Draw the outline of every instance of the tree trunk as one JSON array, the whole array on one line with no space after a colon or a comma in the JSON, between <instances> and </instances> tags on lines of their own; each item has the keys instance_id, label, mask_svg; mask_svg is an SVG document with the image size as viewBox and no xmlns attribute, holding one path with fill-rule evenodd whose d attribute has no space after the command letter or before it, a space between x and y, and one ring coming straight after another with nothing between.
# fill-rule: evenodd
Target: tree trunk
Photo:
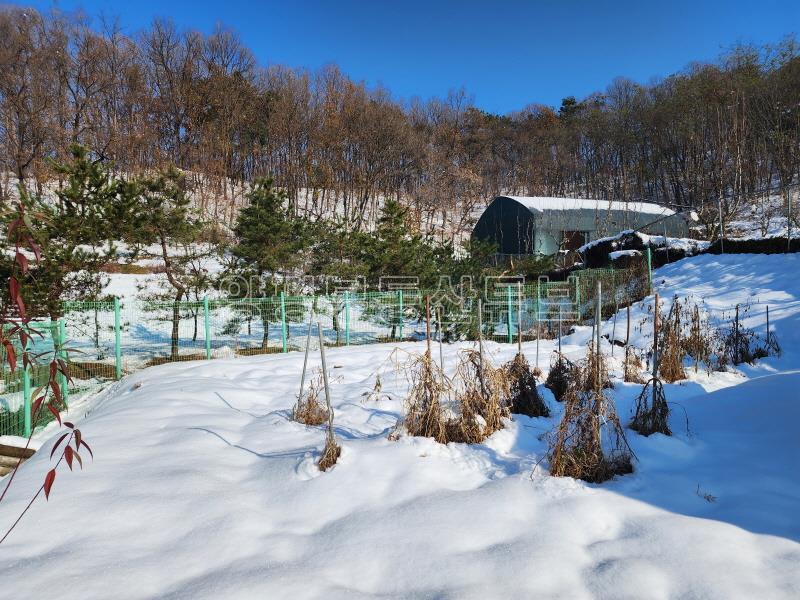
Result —
<instances>
[{"instance_id":1,"label":"tree trunk","mask_svg":"<svg viewBox=\"0 0 800 600\"><path fill-rule=\"evenodd\" d=\"M182 297L182 293L178 293L173 303L172 316L171 345L171 349L170 356L172 361L177 361L179 353L179 332L180 310L180 301Z\"/></svg>"}]
</instances>

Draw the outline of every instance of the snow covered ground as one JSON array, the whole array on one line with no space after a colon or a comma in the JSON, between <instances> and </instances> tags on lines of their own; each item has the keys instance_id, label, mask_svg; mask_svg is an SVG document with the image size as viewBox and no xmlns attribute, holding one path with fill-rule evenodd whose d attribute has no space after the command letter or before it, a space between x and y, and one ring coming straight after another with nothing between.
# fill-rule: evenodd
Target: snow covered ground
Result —
<instances>
[{"instance_id":1,"label":"snow covered ground","mask_svg":"<svg viewBox=\"0 0 800 600\"><path fill-rule=\"evenodd\" d=\"M82 473L59 472L49 503L39 501L0 549L0 598L50 597L69 598L346 598L406 597L435 598L795 598L800 596L800 444L795 430L800 419L800 357L795 350L800 334L800 256L704 256L676 262L657 271L656 283L663 297L690 294L721 310L739 302L769 302L771 323L784 349L783 356L725 373L690 372L690 380L666 386L668 399L676 404L671 423L674 437L627 435L638 458L634 473L599 486L547 475L545 436L560 417L561 406L541 387L555 414L546 420L517 417L481 445L441 444L422 438L387 439L400 418L407 382L395 365L424 344L375 345L328 350L337 435L343 449L338 465L323 474L316 467L325 431L289 420L303 358L302 353L165 365L141 371L72 406L71 412L96 454ZM0 506L0 527L6 529L41 483L56 429L52 426L38 436L42 450L23 466L8 498ZM640 386L617 381L613 396L625 422ZM565 353L575 358L584 354L591 329L583 327L563 339ZM647 344L648 300L634 308L634 343ZM512 358L516 347L489 343L495 364ZM461 344L444 347L445 365L453 369ZM546 368L554 341L540 343L540 365ZM746 325L764 329L762 312L751 310ZM380 400L367 397L379 375L383 386ZM534 363L536 342L524 344L527 358ZM619 376L620 348L611 364ZM610 336L614 321L608 320L602 331Z\"/></svg>"}]
</instances>

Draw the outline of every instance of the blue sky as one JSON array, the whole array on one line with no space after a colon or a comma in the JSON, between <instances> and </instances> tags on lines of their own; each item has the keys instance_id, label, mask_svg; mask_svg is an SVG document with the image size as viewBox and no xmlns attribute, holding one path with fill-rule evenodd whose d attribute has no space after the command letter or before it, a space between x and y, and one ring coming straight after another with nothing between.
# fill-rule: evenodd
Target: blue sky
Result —
<instances>
[{"instance_id":1,"label":"blue sky","mask_svg":"<svg viewBox=\"0 0 800 600\"><path fill-rule=\"evenodd\" d=\"M236 29L263 65L273 63L315 68L335 61L351 78L373 85L380 82L399 98L443 96L451 89L465 88L480 108L503 114L534 102L558 106L562 97L573 95L580 98L606 87L617 75L644 83L679 71L692 61L711 61L734 43L777 42L790 32L800 35L800 0L720 1L651 0L629 1L535 1L521 2L406 0L401 2L340 0L259 2L142 0L126 2L60 0L56 5L65 12L81 8L88 14L118 16L125 29L132 33L146 26L155 16L170 17L181 27L210 31L217 21ZM54 3L33 1L20 3L46 10Z\"/></svg>"}]
</instances>

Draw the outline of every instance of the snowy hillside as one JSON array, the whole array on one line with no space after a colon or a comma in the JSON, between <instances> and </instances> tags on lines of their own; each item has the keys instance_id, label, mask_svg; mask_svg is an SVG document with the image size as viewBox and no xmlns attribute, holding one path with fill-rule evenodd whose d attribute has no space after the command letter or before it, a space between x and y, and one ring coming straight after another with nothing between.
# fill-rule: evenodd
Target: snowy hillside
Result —
<instances>
[{"instance_id":1,"label":"snowy hillside","mask_svg":"<svg viewBox=\"0 0 800 600\"><path fill-rule=\"evenodd\" d=\"M723 373L689 372L689 380L664 386L672 403L672 437L627 435L638 458L634 473L598 486L548 475L545 436L559 420L562 408L542 386L554 415L549 418L516 417L481 445L439 444L428 438L387 439L401 417L408 383L396 366L425 345L410 343L333 349L328 352L337 435L343 449L338 465L324 474L316 467L325 431L290 421L303 361L302 353L165 365L143 370L72 406L71 415L92 445L96 457L81 473L60 472L48 502L38 502L0 549L0 598L46 597L75 598L332 598L400 597L475 598L800 598L800 445L796 431L800 415L800 356L795 349L800 341L800 255L704 255L665 266L653 278L663 298L690 295L721 311L739 303L752 303L744 325L763 331L766 317L759 308L769 302L771 326L784 348L783 355ZM0 505L0 527L10 524L42 482L55 429L53 425L39 436L41 450L21 468L8 499ZM621 382L621 348L612 360L617 410L626 423L640 386ZM591 328L583 327L563 339L565 354L575 359L585 354ZM647 346L648 299L633 308L635 344ZM494 364L511 359L517 347L488 343ZM463 343L444 347L444 365L452 372ZM541 342L539 364L546 370L555 341ZM619 336L623 314L604 323L603 334ZM529 362L536 362L536 342L523 346ZM369 396L378 376L383 384L379 399Z\"/></svg>"}]
</instances>

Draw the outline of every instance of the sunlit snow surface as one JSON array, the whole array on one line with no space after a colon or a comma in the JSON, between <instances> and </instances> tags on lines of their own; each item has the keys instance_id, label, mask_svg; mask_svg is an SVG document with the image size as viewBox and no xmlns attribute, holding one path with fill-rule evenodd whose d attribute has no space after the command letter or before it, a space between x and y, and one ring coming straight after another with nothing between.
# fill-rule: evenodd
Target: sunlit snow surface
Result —
<instances>
[{"instance_id":1,"label":"sunlit snow surface","mask_svg":"<svg viewBox=\"0 0 800 600\"><path fill-rule=\"evenodd\" d=\"M95 396L74 404L71 414L96 453L82 473L59 472L49 502L39 501L0 549L0 597L5 598L590 598L800 598L800 436L800 356L791 348L800 342L800 256L696 256L658 270L654 279L663 298L689 294L720 310L741 302L769 302L771 323L785 350L783 356L725 374L690 373L690 380L665 387L672 406L673 437L628 435L637 457L634 474L598 486L547 475L545 435L559 419L561 407L543 390L555 413L551 419L515 418L482 445L440 445L427 438L386 439L400 417L407 383L395 365L425 348L422 342L328 350L337 435L344 449L338 465L325 474L315 468L325 434L321 428L305 427L288 419L299 383L302 353L165 365L136 373ZM43 447L21 470L8 498L0 505L0 527L10 524L42 482L56 431L53 425L39 436ZM633 342L646 346L650 329L648 302L633 307ZM618 382L612 393L625 423L640 386ZM591 329L581 328L564 339L565 351L575 359L584 353ZM487 343L495 364L511 358L516 347ZM624 311L604 324L605 335L624 336ZM764 332L764 312L760 303L749 311L746 324ZM445 364L451 372L462 344L444 347ZM540 344L540 364L546 369L554 341ZM380 374L383 394L379 400L365 398ZM528 360L535 361L536 342L524 344ZM619 377L621 349L616 347L612 366Z\"/></svg>"}]
</instances>

